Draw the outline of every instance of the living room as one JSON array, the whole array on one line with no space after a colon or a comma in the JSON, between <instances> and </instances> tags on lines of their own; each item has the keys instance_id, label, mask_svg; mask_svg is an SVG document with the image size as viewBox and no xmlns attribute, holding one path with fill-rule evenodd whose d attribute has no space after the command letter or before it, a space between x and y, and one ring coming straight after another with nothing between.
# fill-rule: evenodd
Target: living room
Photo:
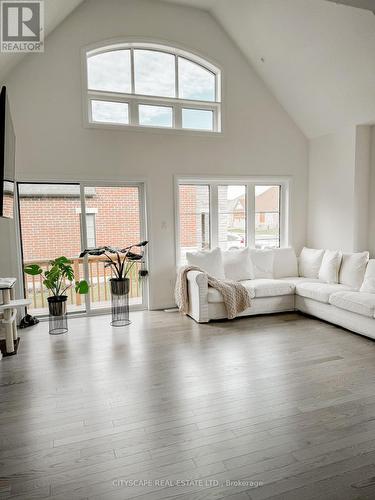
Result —
<instances>
[{"instance_id":1,"label":"living room","mask_svg":"<svg viewBox=\"0 0 375 500\"><path fill-rule=\"evenodd\" d=\"M371 0L51 0L25 3L2 2L0 132L1 179L0 256L1 386L0 491L3 498L131 498L230 499L374 498L375 442L372 437L374 420L375 258L375 3ZM20 27L28 48L20 48Z\"/></svg>"}]
</instances>

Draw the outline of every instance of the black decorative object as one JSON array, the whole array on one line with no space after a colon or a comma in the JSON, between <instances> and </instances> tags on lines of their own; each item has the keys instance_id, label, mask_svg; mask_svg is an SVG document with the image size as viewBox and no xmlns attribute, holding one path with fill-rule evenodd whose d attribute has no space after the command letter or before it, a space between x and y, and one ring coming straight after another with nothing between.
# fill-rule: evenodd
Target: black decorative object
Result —
<instances>
[{"instance_id":1,"label":"black decorative object","mask_svg":"<svg viewBox=\"0 0 375 500\"><path fill-rule=\"evenodd\" d=\"M105 267L109 267L114 274L115 278L110 279L111 287L112 311L112 326L125 326L130 324L129 317L129 299L130 281L127 277L130 271L136 263L143 263L144 254L148 241L142 241L124 248L120 248L109 246L104 246L93 249L86 249L80 255L80 259L87 255L98 256L104 255L106 259ZM143 271L144 274L138 276L141 278L147 276L147 271ZM137 249L137 253L132 252L133 249Z\"/></svg>"},{"instance_id":2,"label":"black decorative object","mask_svg":"<svg viewBox=\"0 0 375 500\"><path fill-rule=\"evenodd\" d=\"M119 278L114 278L110 280L111 289L112 317L111 326L118 327L128 326L131 322L129 319L129 298L130 280L127 278L117 279Z\"/></svg>"},{"instance_id":3,"label":"black decorative object","mask_svg":"<svg viewBox=\"0 0 375 500\"><path fill-rule=\"evenodd\" d=\"M67 314L67 295L61 295L59 296L53 296L47 298L49 309L49 334L53 335L57 335L65 333L68 331Z\"/></svg>"},{"instance_id":4,"label":"black decorative object","mask_svg":"<svg viewBox=\"0 0 375 500\"><path fill-rule=\"evenodd\" d=\"M21 329L27 328L31 326L33 326L39 323L39 319L36 318L36 317L29 314L26 314L21 320L19 327Z\"/></svg>"},{"instance_id":5,"label":"black decorative object","mask_svg":"<svg viewBox=\"0 0 375 500\"><path fill-rule=\"evenodd\" d=\"M67 321L67 296L63 294L74 284L76 293L83 294L87 294L89 290L88 284L85 280L79 281L75 281L74 272L71 264L73 262L64 256L61 256L49 262L50 268L44 271L38 264L30 264L24 268L24 272L29 275L35 276L39 275L43 277L43 284L53 295L47 298L49 307L49 332L52 336L68 332Z\"/></svg>"}]
</instances>

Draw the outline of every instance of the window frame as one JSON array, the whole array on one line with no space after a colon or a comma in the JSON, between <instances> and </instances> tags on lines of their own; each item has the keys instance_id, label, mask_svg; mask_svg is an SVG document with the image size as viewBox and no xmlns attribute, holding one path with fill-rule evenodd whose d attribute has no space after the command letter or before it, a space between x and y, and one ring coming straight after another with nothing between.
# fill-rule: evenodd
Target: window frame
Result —
<instances>
[{"instance_id":1,"label":"window frame","mask_svg":"<svg viewBox=\"0 0 375 500\"><path fill-rule=\"evenodd\" d=\"M179 189L180 185L209 185L210 205L209 215L210 227L210 250L219 246L218 235L219 219L218 186L227 185L246 185L246 246L255 250L255 186L280 186L280 197L279 202L280 210L279 214L280 228L280 240L279 247L283 248L291 246L292 237L291 232L291 205L292 179L289 177L241 177L223 177L175 176L175 261L177 267L181 265L180 238Z\"/></svg>"},{"instance_id":2,"label":"window frame","mask_svg":"<svg viewBox=\"0 0 375 500\"><path fill-rule=\"evenodd\" d=\"M82 51L83 112L84 124L86 128L101 128L129 130L147 130L156 131L200 134L216 136L222 132L222 72L219 67L201 56L180 48L153 42L137 41L109 41L87 47ZM214 74L215 78L215 101L205 101L175 97L167 97L139 94L135 94L134 50L137 49L168 53L175 57L175 92L178 97L178 57L182 57ZM113 92L89 89L87 63L88 57L115 50L130 50L131 74L131 93ZM98 100L127 103L129 111L129 124L123 124L93 121L91 104L91 100ZM173 107L173 127L146 126L139 124L138 108L140 104ZM182 108L186 108L202 110L208 110L213 112L213 130L197 129L182 129Z\"/></svg>"},{"instance_id":3,"label":"window frame","mask_svg":"<svg viewBox=\"0 0 375 500\"><path fill-rule=\"evenodd\" d=\"M97 238L96 233L96 213L98 212L88 211L86 208L86 214L85 218L86 222L86 234L87 244L88 248L96 248L97 246L96 242ZM89 222L91 219L92 223L93 235L92 235L94 242L93 246L89 244L90 239L89 228Z\"/></svg>"}]
</instances>

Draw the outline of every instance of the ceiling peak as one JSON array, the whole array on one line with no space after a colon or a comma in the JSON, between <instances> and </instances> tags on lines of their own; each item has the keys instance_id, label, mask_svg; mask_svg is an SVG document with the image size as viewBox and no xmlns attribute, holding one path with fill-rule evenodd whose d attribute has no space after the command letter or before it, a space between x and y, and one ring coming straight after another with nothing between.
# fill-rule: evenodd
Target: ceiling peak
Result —
<instances>
[{"instance_id":1,"label":"ceiling peak","mask_svg":"<svg viewBox=\"0 0 375 500\"><path fill-rule=\"evenodd\" d=\"M344 5L373 11L375 14L375 0L326 0L332 2L333 2L337 4L342 4Z\"/></svg>"}]
</instances>

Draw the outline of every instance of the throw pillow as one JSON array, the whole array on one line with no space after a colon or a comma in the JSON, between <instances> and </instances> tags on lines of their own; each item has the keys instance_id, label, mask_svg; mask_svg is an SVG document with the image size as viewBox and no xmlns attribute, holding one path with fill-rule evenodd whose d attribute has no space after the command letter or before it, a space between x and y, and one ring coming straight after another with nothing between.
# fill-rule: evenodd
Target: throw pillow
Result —
<instances>
[{"instance_id":1,"label":"throw pillow","mask_svg":"<svg viewBox=\"0 0 375 500\"><path fill-rule=\"evenodd\" d=\"M253 250L253 248L250 252L254 278L273 278L273 271L274 253L271 249L265 250Z\"/></svg>"},{"instance_id":2,"label":"throw pillow","mask_svg":"<svg viewBox=\"0 0 375 500\"><path fill-rule=\"evenodd\" d=\"M211 276L217 279L225 279L224 267L223 264L221 250L220 248L214 248L213 250L207 251L187 252L186 257L188 265L196 266L200 268L206 272Z\"/></svg>"},{"instance_id":3,"label":"throw pillow","mask_svg":"<svg viewBox=\"0 0 375 500\"><path fill-rule=\"evenodd\" d=\"M342 263L339 278L339 282L350 287L354 289L359 290L364 280L366 269L369 259L369 252L365 251L365 252L347 254L343 254Z\"/></svg>"},{"instance_id":4,"label":"throw pillow","mask_svg":"<svg viewBox=\"0 0 375 500\"><path fill-rule=\"evenodd\" d=\"M301 252L299 259L299 276L307 278L317 279L318 277L324 253L324 249L313 249L304 247Z\"/></svg>"},{"instance_id":5,"label":"throw pillow","mask_svg":"<svg viewBox=\"0 0 375 500\"><path fill-rule=\"evenodd\" d=\"M293 248L278 248L274 250L273 273L273 277L275 278L294 277L298 276L298 263L297 258L295 252Z\"/></svg>"},{"instance_id":6,"label":"throw pillow","mask_svg":"<svg viewBox=\"0 0 375 500\"><path fill-rule=\"evenodd\" d=\"M330 250L326 250L323 257L321 266L319 272L319 280L323 281L327 283L338 283L339 276L339 272L342 259L342 254L340 251Z\"/></svg>"},{"instance_id":7,"label":"throw pillow","mask_svg":"<svg viewBox=\"0 0 375 500\"><path fill-rule=\"evenodd\" d=\"M366 272L365 274L363 283L360 289L360 292L363 292L375 294L375 259L370 259L367 265Z\"/></svg>"},{"instance_id":8,"label":"throw pillow","mask_svg":"<svg viewBox=\"0 0 375 500\"><path fill-rule=\"evenodd\" d=\"M229 280L238 281L253 279L254 275L251 261L250 252L248 248L244 248L242 249L235 249L222 252L223 263L224 265L225 278Z\"/></svg>"}]
</instances>

